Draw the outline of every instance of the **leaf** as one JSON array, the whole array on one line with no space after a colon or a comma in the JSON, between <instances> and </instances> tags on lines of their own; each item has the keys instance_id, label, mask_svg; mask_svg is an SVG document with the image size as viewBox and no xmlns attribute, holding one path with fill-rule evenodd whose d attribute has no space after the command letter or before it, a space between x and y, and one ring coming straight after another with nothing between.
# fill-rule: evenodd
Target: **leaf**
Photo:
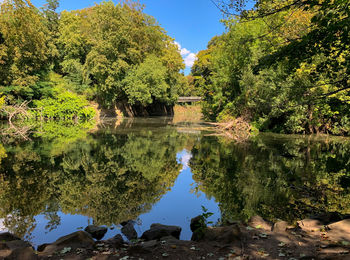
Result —
<instances>
[{"instance_id":1,"label":"leaf","mask_svg":"<svg viewBox=\"0 0 350 260\"><path fill-rule=\"evenodd\" d=\"M350 245L350 242L344 240L340 242L342 243L341 244L345 246L346 246Z\"/></svg>"}]
</instances>

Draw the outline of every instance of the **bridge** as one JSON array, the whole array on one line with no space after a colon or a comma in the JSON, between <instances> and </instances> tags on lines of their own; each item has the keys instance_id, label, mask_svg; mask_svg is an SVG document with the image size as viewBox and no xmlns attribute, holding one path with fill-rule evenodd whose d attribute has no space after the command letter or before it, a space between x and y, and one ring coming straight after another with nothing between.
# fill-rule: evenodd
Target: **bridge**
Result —
<instances>
[{"instance_id":1,"label":"bridge","mask_svg":"<svg viewBox=\"0 0 350 260\"><path fill-rule=\"evenodd\" d=\"M178 99L178 103L189 103L198 102L202 100L202 98L201 97L193 96L191 97L179 97Z\"/></svg>"}]
</instances>

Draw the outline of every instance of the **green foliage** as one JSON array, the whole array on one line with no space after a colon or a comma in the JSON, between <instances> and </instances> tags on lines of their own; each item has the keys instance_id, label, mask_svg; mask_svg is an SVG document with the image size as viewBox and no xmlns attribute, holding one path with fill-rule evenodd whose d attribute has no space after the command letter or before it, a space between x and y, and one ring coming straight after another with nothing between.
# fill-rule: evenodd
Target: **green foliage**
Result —
<instances>
[{"instance_id":1,"label":"green foliage","mask_svg":"<svg viewBox=\"0 0 350 260\"><path fill-rule=\"evenodd\" d=\"M0 86L16 86L25 87L34 84L39 78L40 73L44 70L47 70L49 65L48 60L50 55L49 40L49 32L43 21L43 18L35 7L29 1L17 0L9 0L1 2L0 13Z\"/></svg>"},{"instance_id":2,"label":"green foliage","mask_svg":"<svg viewBox=\"0 0 350 260\"><path fill-rule=\"evenodd\" d=\"M330 133L340 135L348 135L349 101L348 73L349 67L349 27L345 25L349 23L349 8L348 1L333 1L303 1L301 5L292 4L288 1L282 1L278 5L270 1L257 1L257 7L254 11L244 12L238 19L229 17L224 21L228 31L219 37L215 37L208 45L208 49L199 53L199 58L192 70L192 75L197 78L197 83L203 91L204 100L203 105L203 112L206 118L212 120L218 120L228 115L244 118L261 130L288 133ZM231 3L239 3L234 0Z\"/></svg>"},{"instance_id":3,"label":"green foliage","mask_svg":"<svg viewBox=\"0 0 350 260\"><path fill-rule=\"evenodd\" d=\"M115 5L112 1L104 1L91 7L76 11L56 13L60 3L56 0L50 0L40 9L35 8L29 0L6 0L1 3L0 30L0 81L1 91L6 94L10 105L26 101L35 100L34 104L47 107L44 112L46 117L54 118L91 117L91 110L85 110L78 114L77 110L81 109L84 105L79 105L78 96L68 98L69 94L57 96L56 81L51 75L61 75L64 89L93 100L104 106L114 106L116 102L131 104L141 108L155 104L173 105L177 99L179 90L187 88L184 77L179 71L185 67L176 44L157 23L154 18L145 14L141 5L137 2L127 1ZM63 105L66 101L71 103ZM55 108L56 102L59 107ZM68 113L65 117L64 112Z\"/></svg>"},{"instance_id":4,"label":"green foliage","mask_svg":"<svg viewBox=\"0 0 350 260\"><path fill-rule=\"evenodd\" d=\"M0 165L2 160L3 159L7 157L6 151L2 144L0 144Z\"/></svg>"},{"instance_id":5,"label":"green foliage","mask_svg":"<svg viewBox=\"0 0 350 260\"><path fill-rule=\"evenodd\" d=\"M141 64L128 72L123 82L124 86L123 88L130 104L140 103L144 106L152 103L154 98L155 99L165 102L167 100L161 100L166 96L169 86L166 82L166 67L163 66L161 60L156 57L152 55L152 56L146 58L146 60Z\"/></svg>"},{"instance_id":6,"label":"green foliage","mask_svg":"<svg viewBox=\"0 0 350 260\"><path fill-rule=\"evenodd\" d=\"M72 119L78 119L87 120L91 119L95 116L95 112L93 108L87 106L89 105L86 99L73 93L68 91L63 91L65 92L60 93L54 98L50 98L39 100L34 101L34 106L38 109L34 112L37 117L41 117L51 119L65 119L63 120Z\"/></svg>"},{"instance_id":7,"label":"green foliage","mask_svg":"<svg viewBox=\"0 0 350 260\"><path fill-rule=\"evenodd\" d=\"M1 92L0 95L0 110L1 108L5 103L5 96L2 96Z\"/></svg>"},{"instance_id":8,"label":"green foliage","mask_svg":"<svg viewBox=\"0 0 350 260\"><path fill-rule=\"evenodd\" d=\"M184 65L176 46L171 38L167 36L162 28L157 24L153 18L143 13L142 7L135 3L115 5L112 1L99 3L92 8L62 13L59 26L60 36L58 40L62 55L61 69L69 79L79 84L88 85L96 89L97 100L107 106L111 105L116 101L121 101L133 104L137 103L145 106L156 101L173 104L176 99L178 86L181 79L179 71Z\"/></svg>"},{"instance_id":9,"label":"green foliage","mask_svg":"<svg viewBox=\"0 0 350 260\"><path fill-rule=\"evenodd\" d=\"M206 227L209 224L213 224L213 222L212 221L208 221L208 217L209 219L213 214L212 212L208 212L208 209L206 208L202 205L201 207L203 212L201 215L202 216L202 220L204 221L203 223Z\"/></svg>"}]
</instances>

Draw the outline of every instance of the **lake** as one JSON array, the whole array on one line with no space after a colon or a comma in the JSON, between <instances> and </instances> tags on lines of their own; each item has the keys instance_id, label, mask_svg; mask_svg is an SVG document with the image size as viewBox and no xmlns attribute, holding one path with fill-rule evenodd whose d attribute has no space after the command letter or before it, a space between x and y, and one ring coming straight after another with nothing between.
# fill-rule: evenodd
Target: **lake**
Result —
<instances>
[{"instance_id":1,"label":"lake","mask_svg":"<svg viewBox=\"0 0 350 260\"><path fill-rule=\"evenodd\" d=\"M30 241L35 245L52 242L61 236L80 230L91 224L108 226L109 230L104 239L121 233L121 222L133 220L139 236L154 223L182 226L181 239L190 240L190 219L206 211L214 214L207 220L217 225L237 220L247 221L251 216L259 215L271 221L282 219L292 223L303 218L323 213L350 214L350 139L337 137L260 134L246 142L238 143L215 134L212 128L202 123L176 123L170 118L144 118L119 121L108 120L97 127L87 124L75 125L51 122L36 126L28 135L30 140L3 136L0 146L0 231L10 231ZM3 125L2 132L7 127Z\"/></svg>"}]
</instances>

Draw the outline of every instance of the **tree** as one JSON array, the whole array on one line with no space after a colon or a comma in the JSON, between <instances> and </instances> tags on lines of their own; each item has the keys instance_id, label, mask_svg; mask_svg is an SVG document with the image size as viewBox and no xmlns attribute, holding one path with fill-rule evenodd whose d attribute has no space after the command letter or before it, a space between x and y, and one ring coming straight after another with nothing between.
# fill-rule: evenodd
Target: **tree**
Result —
<instances>
[{"instance_id":1,"label":"tree","mask_svg":"<svg viewBox=\"0 0 350 260\"><path fill-rule=\"evenodd\" d=\"M173 41L156 22L154 18L143 13L142 6L135 3L130 4L126 3L116 5L112 2L104 2L91 8L78 11L62 13L60 25L60 37L58 41L63 54L62 69L71 79L75 79L79 84L84 83L97 90L97 99L106 106L111 105L117 101L134 103L138 100L141 105L151 104L155 100L172 104L176 99L178 85L180 81L179 70L183 68L183 61ZM156 84L154 88L146 74L151 74ZM137 80L141 85L136 84ZM159 81L154 77L159 77Z\"/></svg>"},{"instance_id":2,"label":"tree","mask_svg":"<svg viewBox=\"0 0 350 260\"><path fill-rule=\"evenodd\" d=\"M6 0L1 4L0 15L0 33L1 37L0 46L0 86L13 86L27 87L33 84L39 79L39 75L48 69L49 47L49 31L45 25L43 17L39 13L37 9L32 5L30 1L16 0Z\"/></svg>"},{"instance_id":3,"label":"tree","mask_svg":"<svg viewBox=\"0 0 350 260\"><path fill-rule=\"evenodd\" d=\"M348 91L349 45L348 39L349 7L347 1L281 1L277 3L272 1L257 1L254 9L248 11L242 9L246 1L233 1L225 2L226 11L229 15L226 20L227 32L220 37L218 43L204 52L210 52L210 59L209 63L210 73L201 72L200 80L205 80L203 112L208 118L214 120L222 120L229 117L242 117L249 121L261 130L270 130L287 133L310 133L319 132L349 135L349 95ZM235 8L241 9L240 15L234 17L230 15ZM204 54L197 63L205 62Z\"/></svg>"}]
</instances>

